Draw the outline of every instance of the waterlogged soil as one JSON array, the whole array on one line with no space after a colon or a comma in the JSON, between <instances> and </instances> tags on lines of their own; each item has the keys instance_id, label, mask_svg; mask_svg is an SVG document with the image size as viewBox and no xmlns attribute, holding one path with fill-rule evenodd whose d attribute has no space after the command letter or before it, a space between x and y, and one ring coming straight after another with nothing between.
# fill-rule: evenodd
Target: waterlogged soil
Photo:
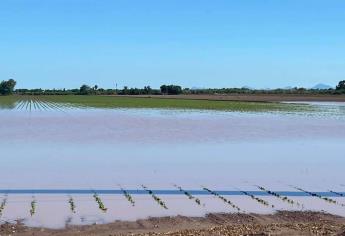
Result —
<instances>
[{"instance_id":1,"label":"waterlogged soil","mask_svg":"<svg viewBox=\"0 0 345 236\"><path fill-rule=\"evenodd\" d=\"M155 224L150 221L133 221L150 217L175 216L179 215L201 217L210 212L229 212L223 202L209 196L199 196L205 207L199 206L184 196L158 194L167 204L168 210L163 209L149 196L134 196L136 204L133 208L122 195L100 195L108 212L100 211L92 195L72 195L78 209L72 218L68 203L69 195L53 196L30 193L25 195L10 193L6 190L64 189L91 190L107 190L122 187L126 189L137 189L144 185L153 190L171 189L176 184L188 190L200 190L202 186L215 190L233 190L258 191L256 184L275 191L297 191L293 186L312 192L334 191L343 193L345 175L343 169L345 162L343 153L345 136L345 103L318 103L311 105L318 113L258 113L153 109L91 109L64 107L51 103L31 103L31 109L26 109L27 103L20 103L18 109L0 111L0 135L1 165L0 180L1 200L8 199L1 220L12 222L23 218L22 225L4 225L4 229L37 235L48 233L64 235L107 235L122 233L173 232L187 230L183 234L196 235L237 235L230 232L245 230L243 235L255 231L261 232L297 229L331 229L332 224L313 221L269 221L264 224L258 220L269 216L251 215L256 221L249 221L246 217L245 225L225 222L201 218L156 218ZM241 195L228 198L243 210L260 214L271 214L276 210L299 210L272 196L261 197L276 208L263 206L255 199ZM316 197L300 197L292 198L305 206L302 210L323 211L344 216L344 198L332 195L332 199L337 197L338 204L330 203ZM30 204L34 198L37 202L37 213L33 216L29 215ZM54 230L46 228L62 228L66 225L92 225L75 227L70 226L63 230ZM341 226L337 224L332 232L337 233ZM120 219L122 222L110 223Z\"/></svg>"},{"instance_id":2,"label":"waterlogged soil","mask_svg":"<svg viewBox=\"0 0 345 236\"><path fill-rule=\"evenodd\" d=\"M81 235L94 235L98 236L119 235L131 235L135 236L154 235L169 235L173 236L196 235L284 235L345 235L345 218L321 212L301 212L281 211L274 214L265 215L255 214L227 214L223 213L213 214L209 214L204 217L186 217L182 216L170 217L149 218L144 220L130 221L117 221L112 223L100 225L76 226L68 226L63 229L55 230L43 228L30 228L25 226L19 222L16 224L2 224L0 228L0 235L21 235L25 236L30 235L44 236L49 235L68 235L72 236Z\"/></svg>"}]
</instances>

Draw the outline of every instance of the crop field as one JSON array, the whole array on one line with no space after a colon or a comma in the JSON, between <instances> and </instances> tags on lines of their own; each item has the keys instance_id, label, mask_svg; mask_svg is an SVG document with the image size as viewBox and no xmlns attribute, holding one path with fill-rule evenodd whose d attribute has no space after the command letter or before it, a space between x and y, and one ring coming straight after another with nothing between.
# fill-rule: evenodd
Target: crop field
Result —
<instances>
[{"instance_id":1,"label":"crop field","mask_svg":"<svg viewBox=\"0 0 345 236\"><path fill-rule=\"evenodd\" d=\"M295 211L301 211L308 210L308 198L316 198L321 202L325 202L336 207L344 208L345 192L335 192L331 190L322 192L312 192L293 185L290 191L274 191L258 186L259 190L214 190L206 187L202 187L198 190L194 189L186 190L179 186L174 185L178 190L152 190L142 184L141 189L131 190L125 189L93 190L65 190L61 189L55 190L42 190L28 189L24 190L16 189L8 190L0 189L0 193L2 193L0 208L0 219L6 211L7 205L18 201L11 202L11 195L25 195L32 194L31 201L29 197L26 203L27 207L27 211L32 218L38 213L40 202L36 199L41 196L51 194L63 197L56 201L62 201L65 197L65 208L68 208L71 214L77 214L79 210L78 207L79 204L72 195L84 195L89 198L90 204L94 204L102 214L106 214L109 210L102 199L103 197L107 199L107 196L123 195L124 200L130 204L126 207L136 207L135 203L137 198L141 196L147 196L163 210L168 210L169 200L164 199L163 195L168 199L169 196L183 196L187 199L192 200L188 204L197 206L204 209L208 209L208 204L202 203L199 197L211 197L214 201L218 201L224 204L223 212L243 213L250 213L250 210L247 212L246 205L241 204L238 197L247 198L259 207L275 210L279 210L283 207L292 209ZM307 203L303 204L298 201L305 200ZM321 208L317 210L323 211L324 209ZM170 201L175 201L173 197ZM270 203L274 200L275 203Z\"/></svg>"},{"instance_id":2,"label":"crop field","mask_svg":"<svg viewBox=\"0 0 345 236\"><path fill-rule=\"evenodd\" d=\"M180 99L91 96L9 96L0 98L0 149L4 157L1 161L2 170L0 174L0 220L6 222L22 219L26 226L61 228L68 224L80 225L142 219L153 217L181 215L202 217L209 213L270 214L283 210L299 212L312 211L325 211L345 217L345 188L339 182L344 176L342 169L344 160L342 153L345 134L344 104L294 104L267 102L245 102ZM49 217L53 211L57 217Z\"/></svg>"},{"instance_id":3,"label":"crop field","mask_svg":"<svg viewBox=\"0 0 345 236\"><path fill-rule=\"evenodd\" d=\"M162 98L147 98L111 96L91 96L63 95L61 96L22 96L0 97L0 106L4 108L29 110L38 109L57 109L62 106L67 107L112 108L148 108L171 109L188 109L211 110L250 112L295 112L313 110L306 105L286 104L275 102L253 102L231 101L203 100L196 99Z\"/></svg>"}]
</instances>

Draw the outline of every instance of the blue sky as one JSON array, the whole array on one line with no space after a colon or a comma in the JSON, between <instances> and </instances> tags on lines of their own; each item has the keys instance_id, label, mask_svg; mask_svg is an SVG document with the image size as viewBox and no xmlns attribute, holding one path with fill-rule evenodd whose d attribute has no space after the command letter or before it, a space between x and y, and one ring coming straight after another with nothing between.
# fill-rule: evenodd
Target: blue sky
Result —
<instances>
[{"instance_id":1,"label":"blue sky","mask_svg":"<svg viewBox=\"0 0 345 236\"><path fill-rule=\"evenodd\" d=\"M334 85L340 80L345 79L345 0L237 0L55 0L0 0L0 80L15 78L18 82L18 87L39 88L71 88L78 87L83 83L109 88L119 86L142 87L146 85L157 87L162 84L179 84L185 87L234 87L249 86L257 88L295 86L310 87L319 82Z\"/></svg>"}]
</instances>

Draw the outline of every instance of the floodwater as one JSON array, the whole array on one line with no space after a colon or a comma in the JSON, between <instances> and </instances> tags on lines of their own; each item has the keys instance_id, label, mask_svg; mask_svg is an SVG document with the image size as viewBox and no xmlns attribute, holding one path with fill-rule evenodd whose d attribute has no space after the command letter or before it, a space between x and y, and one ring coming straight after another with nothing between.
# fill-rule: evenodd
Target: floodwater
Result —
<instances>
[{"instance_id":1,"label":"floodwater","mask_svg":"<svg viewBox=\"0 0 345 236\"><path fill-rule=\"evenodd\" d=\"M345 173L343 169L345 162L344 146L345 140L345 103L310 103L315 108L312 113L250 113L186 110L134 109L87 109L67 107L54 110L34 109L30 111L16 108L0 110L0 191L2 195L0 201L7 199L0 221L11 221L24 218L24 223L32 226L61 227L70 224L106 223L116 220L133 220L150 216L180 215L200 216L210 212L236 212L232 207L201 190L205 187L218 192L246 212L266 213L281 209L303 210L323 210L344 216L345 198L328 191L345 192ZM275 197L259 193L256 184L270 190L283 192L300 205L291 205ZM153 190L167 204L167 210L158 205L143 189L142 184ZM336 200L338 204L332 204L297 190L294 186L308 191L317 192ZM258 197L267 201L270 206L265 206L247 196L241 194L240 190L251 191ZM201 206L179 192L175 185L180 186L201 200ZM108 211L102 213L93 197L93 192L97 192ZM128 190L136 202L133 208L122 194L121 188ZM76 213L71 212L69 202L71 196L76 204ZM35 199L35 214L30 216L31 203ZM47 190L43 194L36 190Z\"/></svg>"}]
</instances>

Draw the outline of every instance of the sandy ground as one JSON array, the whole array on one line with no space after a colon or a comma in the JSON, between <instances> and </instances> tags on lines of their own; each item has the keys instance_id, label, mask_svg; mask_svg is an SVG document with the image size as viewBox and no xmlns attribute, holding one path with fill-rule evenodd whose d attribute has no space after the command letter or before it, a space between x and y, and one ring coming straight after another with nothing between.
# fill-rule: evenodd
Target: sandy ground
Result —
<instances>
[{"instance_id":1,"label":"sandy ground","mask_svg":"<svg viewBox=\"0 0 345 236\"><path fill-rule=\"evenodd\" d=\"M261 235L345 235L345 218L320 212L294 212L282 211L272 215L246 214L210 214L205 217L182 217L184 216L153 218L132 222L118 221L108 224L100 225L78 226L68 226L64 229L56 230L40 228L29 228L23 225L19 222L14 225L6 223L1 225L0 230L0 235L35 235L39 236L52 235L64 235L68 236L83 235L89 236L130 235L136 236L151 235L169 235L173 236L196 235Z\"/></svg>"},{"instance_id":2,"label":"sandy ground","mask_svg":"<svg viewBox=\"0 0 345 236\"><path fill-rule=\"evenodd\" d=\"M319 102L317 101L332 102L345 102L345 95L309 95L287 94L237 94L235 95L130 95L127 97L141 97L145 98L149 97L156 98L184 99L192 99L209 100L232 101L242 101L263 102L271 102L294 101L312 101ZM122 97L125 95L114 95Z\"/></svg>"}]
</instances>

